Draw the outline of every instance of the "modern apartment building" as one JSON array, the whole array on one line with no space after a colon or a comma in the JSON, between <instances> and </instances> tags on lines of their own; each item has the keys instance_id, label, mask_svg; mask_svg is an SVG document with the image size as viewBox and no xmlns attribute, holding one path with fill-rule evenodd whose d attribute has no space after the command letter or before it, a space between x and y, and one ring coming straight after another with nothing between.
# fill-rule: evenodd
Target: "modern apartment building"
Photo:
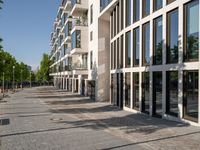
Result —
<instances>
[{"instance_id":1,"label":"modern apartment building","mask_svg":"<svg viewBox=\"0 0 200 150\"><path fill-rule=\"evenodd\" d=\"M65 88L74 92L77 91L85 95L93 95L98 100L109 100L112 104L129 111L146 113L151 116L160 117L172 120L185 121L196 125L200 125L200 106L199 73L200 69L199 36L199 0L79 0L63 2L58 12L58 16L54 25L54 32L52 36L53 51L52 58L55 62L52 66L54 71L55 81L56 85L60 84ZM70 15L71 20L80 19L83 13L87 19L87 27L85 27L85 33L73 40L73 33L79 29L79 27L71 30L71 41L67 44L61 28L59 28L59 20L62 20L63 12ZM72 67L77 60L88 63L86 69L75 68L71 67L70 70L60 71L60 67L68 65ZM86 48L79 49L79 53L73 53L73 46L76 40L80 43L84 40L83 44ZM62 56L62 43L59 48L59 38L63 36L63 43L70 49L68 54ZM74 4L74 2L81 2L78 4ZM66 7L69 2L70 7ZM86 59L83 61L84 55ZM61 64L65 61L65 65Z\"/></svg>"}]
</instances>

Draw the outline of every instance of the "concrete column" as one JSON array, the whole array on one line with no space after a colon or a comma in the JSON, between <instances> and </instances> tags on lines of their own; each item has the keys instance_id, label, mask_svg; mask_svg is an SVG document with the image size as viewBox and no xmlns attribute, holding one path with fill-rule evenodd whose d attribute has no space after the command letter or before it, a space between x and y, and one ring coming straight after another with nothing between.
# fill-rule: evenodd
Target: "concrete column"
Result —
<instances>
[{"instance_id":1,"label":"concrete column","mask_svg":"<svg viewBox=\"0 0 200 150\"><path fill-rule=\"evenodd\" d=\"M74 82L75 84L75 79L73 77L72 79L72 93L74 93L75 89L74 91L75 87L73 86L75 86Z\"/></svg>"},{"instance_id":2,"label":"concrete column","mask_svg":"<svg viewBox=\"0 0 200 150\"><path fill-rule=\"evenodd\" d=\"M178 71L178 80L179 78L178 85L178 109L179 111L178 116L179 118L183 118L183 66L180 66L179 70ZM183 29L183 5L180 5L179 8L179 12L178 10L179 14L179 60L178 60L180 65L181 64L183 63L183 56L184 58L183 51L183 40L184 42L183 37L184 34Z\"/></svg>"}]
</instances>

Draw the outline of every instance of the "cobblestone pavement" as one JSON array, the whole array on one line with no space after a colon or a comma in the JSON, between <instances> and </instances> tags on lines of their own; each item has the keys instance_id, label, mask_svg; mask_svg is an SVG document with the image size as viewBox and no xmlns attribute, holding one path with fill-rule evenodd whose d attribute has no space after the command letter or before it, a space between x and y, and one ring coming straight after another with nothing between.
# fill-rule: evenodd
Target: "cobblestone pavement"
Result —
<instances>
[{"instance_id":1,"label":"cobblestone pavement","mask_svg":"<svg viewBox=\"0 0 200 150\"><path fill-rule=\"evenodd\" d=\"M0 126L0 150L77 150L114 149L149 150L200 150L200 127L188 126L190 125L154 118L140 114L135 114L117 109L116 107L111 106L107 103L96 103L84 97L74 94L54 89L50 87L39 87L41 88L25 89L25 90L12 95L0 103L0 118L9 119L9 124L7 124Z\"/></svg>"}]
</instances>

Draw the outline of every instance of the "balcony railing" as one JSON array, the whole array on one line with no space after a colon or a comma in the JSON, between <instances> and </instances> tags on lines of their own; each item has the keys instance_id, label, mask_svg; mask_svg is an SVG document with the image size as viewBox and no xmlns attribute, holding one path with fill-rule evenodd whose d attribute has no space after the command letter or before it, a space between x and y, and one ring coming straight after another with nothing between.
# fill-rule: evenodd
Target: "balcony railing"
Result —
<instances>
[{"instance_id":1,"label":"balcony railing","mask_svg":"<svg viewBox=\"0 0 200 150\"><path fill-rule=\"evenodd\" d=\"M100 0L100 11L104 10L109 4L112 0Z\"/></svg>"},{"instance_id":2,"label":"balcony railing","mask_svg":"<svg viewBox=\"0 0 200 150\"><path fill-rule=\"evenodd\" d=\"M73 20L72 24L72 28L74 28L76 26L88 26L88 20L86 16L86 18L82 17L82 18L74 20Z\"/></svg>"}]
</instances>

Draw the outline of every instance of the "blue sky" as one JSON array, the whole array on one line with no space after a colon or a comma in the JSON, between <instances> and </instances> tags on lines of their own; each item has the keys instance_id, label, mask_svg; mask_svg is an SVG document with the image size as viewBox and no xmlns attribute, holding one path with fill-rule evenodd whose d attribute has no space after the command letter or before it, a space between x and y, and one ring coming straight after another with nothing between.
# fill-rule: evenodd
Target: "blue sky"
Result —
<instances>
[{"instance_id":1,"label":"blue sky","mask_svg":"<svg viewBox=\"0 0 200 150\"><path fill-rule=\"evenodd\" d=\"M50 34L52 31L53 26L53 22L56 16L58 7L60 3L60 0L4 0L3 8L0 12L0 35L3 39L3 44L4 50L10 53L15 56L18 61L22 61L27 64L32 66L34 70L39 64L43 53L49 53L50 49Z\"/></svg>"}]
</instances>

